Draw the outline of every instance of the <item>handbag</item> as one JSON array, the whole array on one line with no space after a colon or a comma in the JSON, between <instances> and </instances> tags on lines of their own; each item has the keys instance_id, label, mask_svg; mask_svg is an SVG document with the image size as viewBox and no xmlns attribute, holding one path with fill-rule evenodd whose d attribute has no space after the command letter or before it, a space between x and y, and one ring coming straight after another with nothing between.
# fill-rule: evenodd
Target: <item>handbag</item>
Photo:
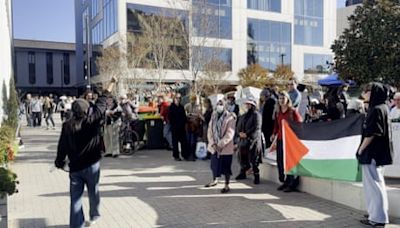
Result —
<instances>
[{"instance_id":1,"label":"handbag","mask_svg":"<svg viewBox=\"0 0 400 228\"><path fill-rule=\"evenodd\" d=\"M207 155L207 146L205 142L197 142L196 145L196 149L195 153L196 157L202 159L206 157Z\"/></svg>"}]
</instances>

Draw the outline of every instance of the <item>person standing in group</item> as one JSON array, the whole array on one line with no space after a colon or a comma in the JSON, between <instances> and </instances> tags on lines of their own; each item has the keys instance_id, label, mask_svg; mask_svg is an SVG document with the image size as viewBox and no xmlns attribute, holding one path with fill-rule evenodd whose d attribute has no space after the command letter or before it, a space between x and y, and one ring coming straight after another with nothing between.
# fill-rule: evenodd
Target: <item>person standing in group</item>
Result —
<instances>
[{"instance_id":1,"label":"person standing in group","mask_svg":"<svg viewBox=\"0 0 400 228\"><path fill-rule=\"evenodd\" d=\"M113 158L117 158L119 156L120 152L119 131L121 124L121 119L120 121L121 113L122 109L119 107L118 103L111 94L107 98L107 105L105 125L104 132L105 156L105 157L109 157L112 156Z\"/></svg>"},{"instance_id":2,"label":"person standing in group","mask_svg":"<svg viewBox=\"0 0 400 228\"><path fill-rule=\"evenodd\" d=\"M91 114L89 116L89 111L90 103L83 99L77 99L72 106L72 117L63 123L61 134L58 145L57 154L55 165L58 168L63 168L66 162L66 156L69 160L70 175L70 198L71 202L70 213L70 227L76 228L84 226L84 215L82 205L82 200L85 184L88 190L90 210L90 221L85 225L89 226L95 223L100 216L99 209L100 200L99 189L100 167L100 160L102 156L101 133L102 124L104 120L104 116L106 109L106 101L107 97L103 95L98 98L94 106ZM104 93L110 94L116 81L114 76Z\"/></svg>"},{"instance_id":3,"label":"person standing in group","mask_svg":"<svg viewBox=\"0 0 400 228\"><path fill-rule=\"evenodd\" d=\"M302 96L300 92L297 88L297 84L295 80L293 79L294 80L290 80L288 84L288 93L290 97L290 99L292 103L293 108L298 109L299 106L301 102L302 98Z\"/></svg>"},{"instance_id":4,"label":"person standing in group","mask_svg":"<svg viewBox=\"0 0 400 228\"><path fill-rule=\"evenodd\" d=\"M55 124L53 119L53 115L55 107L55 105L53 101L50 97L45 97L44 99L43 110L46 117L46 120L45 118L47 130L50 128L49 119L51 123L52 124L52 128L55 129Z\"/></svg>"},{"instance_id":5,"label":"person standing in group","mask_svg":"<svg viewBox=\"0 0 400 228\"><path fill-rule=\"evenodd\" d=\"M189 159L189 154L185 129L187 120L186 114L184 108L181 104L181 94L176 94L174 98L172 103L169 108L169 119L171 127L172 138L173 148L173 156L176 161L182 161L182 160L179 154L179 148L178 143L182 144L181 145L181 156L185 159Z\"/></svg>"},{"instance_id":6,"label":"person standing in group","mask_svg":"<svg viewBox=\"0 0 400 228\"><path fill-rule=\"evenodd\" d=\"M204 109L205 111L203 115L204 120L203 125L203 140L207 145L208 143L208 135L209 123L210 123L213 112L213 109L211 100L207 98L204 102ZM208 150L207 152L207 156L202 160L206 160L211 158L211 154Z\"/></svg>"},{"instance_id":7,"label":"person standing in group","mask_svg":"<svg viewBox=\"0 0 400 228\"><path fill-rule=\"evenodd\" d=\"M263 91L262 95L264 96L264 102L262 114L262 132L264 136L266 144L266 148L270 147L272 143L270 140L274 127L274 114L276 102L275 98L273 96L273 92L268 88L267 88Z\"/></svg>"},{"instance_id":8,"label":"person standing in group","mask_svg":"<svg viewBox=\"0 0 400 228\"><path fill-rule=\"evenodd\" d=\"M60 114L61 121L64 122L66 116L65 112L65 108L66 100L67 99L66 96L62 96L61 95L60 100L57 106L57 110Z\"/></svg>"},{"instance_id":9,"label":"person standing in group","mask_svg":"<svg viewBox=\"0 0 400 228\"><path fill-rule=\"evenodd\" d=\"M246 179L246 173L251 167L254 175L254 184L260 184L260 179L259 170L258 166L261 161L262 143L261 131L261 127L262 123L261 116L256 109L257 105L256 101L253 99L248 99L245 103L245 107L246 113L241 116L238 121L237 130L239 137L238 148L239 146L239 159L241 168L240 173L235 179L238 180Z\"/></svg>"},{"instance_id":10,"label":"person standing in group","mask_svg":"<svg viewBox=\"0 0 400 228\"><path fill-rule=\"evenodd\" d=\"M398 93L395 93L393 98L395 106L391 109L389 117L392 120L400 121L400 92L396 92Z\"/></svg>"},{"instance_id":11,"label":"person standing in group","mask_svg":"<svg viewBox=\"0 0 400 228\"><path fill-rule=\"evenodd\" d=\"M31 105L32 99L31 94L28 93L26 96L25 103L25 110L27 125L28 127L32 127L33 125L32 107Z\"/></svg>"},{"instance_id":12,"label":"person standing in group","mask_svg":"<svg viewBox=\"0 0 400 228\"><path fill-rule=\"evenodd\" d=\"M227 97L228 100L227 105L227 109L228 111L234 113L238 118L239 114L239 105L237 104L236 103L234 94L229 94Z\"/></svg>"},{"instance_id":13,"label":"person standing in group","mask_svg":"<svg viewBox=\"0 0 400 228\"><path fill-rule=\"evenodd\" d=\"M277 165L279 177L279 181L283 183L282 185L278 187L278 190L282 190L285 192L289 192L296 191L299 183L299 178L291 175L284 175L284 153L283 149L282 126L282 122L283 120L287 121L302 122L302 119L298 111L292 106L292 102L289 95L285 90L279 93L277 106L276 109L274 129L273 134L271 137L272 142L276 140L277 156Z\"/></svg>"},{"instance_id":14,"label":"person standing in group","mask_svg":"<svg viewBox=\"0 0 400 228\"><path fill-rule=\"evenodd\" d=\"M163 129L163 136L167 142L168 144L167 150L171 150L173 146L172 142L171 127L169 120L169 110L170 104L168 101L168 99L166 95L159 97L159 112L164 124Z\"/></svg>"},{"instance_id":15,"label":"person standing in group","mask_svg":"<svg viewBox=\"0 0 400 228\"><path fill-rule=\"evenodd\" d=\"M388 208L388 201L383 172L383 166L392 164L392 160L390 148L389 131L389 121L388 117L389 111L386 102L388 98L389 91L382 83L371 83L366 88L363 94L365 101L369 102L369 106L363 128L362 137L362 142L358 150L357 155L358 160L362 168L362 172L363 188L368 215L367 219L361 220L359 221L365 225L378 226L385 226L385 224L389 223Z\"/></svg>"},{"instance_id":16,"label":"person standing in group","mask_svg":"<svg viewBox=\"0 0 400 228\"><path fill-rule=\"evenodd\" d=\"M225 185L221 192L222 193L226 193L230 191L229 184L232 173L231 169L232 161L234 150L234 141L236 121L236 115L226 110L224 100L219 100L216 105L216 108L212 115L209 125L207 134L208 142L208 150L211 154L211 168L213 175L213 181L205 185L205 187L209 187L216 186L218 182L218 178L223 174L225 177Z\"/></svg>"},{"instance_id":17,"label":"person standing in group","mask_svg":"<svg viewBox=\"0 0 400 228\"><path fill-rule=\"evenodd\" d=\"M185 107L185 109L187 117L187 122L186 126L187 130L187 136L189 151L188 157L184 159L186 160L195 161L195 156L196 146L198 139L199 136L201 136L202 130L202 118L201 108L197 99L197 95L192 95L190 98L190 103L188 103Z\"/></svg>"},{"instance_id":18,"label":"person standing in group","mask_svg":"<svg viewBox=\"0 0 400 228\"><path fill-rule=\"evenodd\" d=\"M30 110L31 108L33 123L33 127L40 127L40 121L41 123L40 117L41 119L41 113L42 109L40 101L37 95L36 94L30 104L31 105Z\"/></svg>"}]
</instances>

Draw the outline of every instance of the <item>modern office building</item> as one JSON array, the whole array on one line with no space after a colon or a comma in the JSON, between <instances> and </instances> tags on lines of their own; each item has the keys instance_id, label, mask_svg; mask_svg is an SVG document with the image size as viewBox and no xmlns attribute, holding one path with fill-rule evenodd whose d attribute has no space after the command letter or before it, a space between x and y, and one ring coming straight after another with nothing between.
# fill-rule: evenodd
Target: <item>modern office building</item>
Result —
<instances>
[{"instance_id":1,"label":"modern office building","mask_svg":"<svg viewBox=\"0 0 400 228\"><path fill-rule=\"evenodd\" d=\"M44 41L14 39L14 71L16 82L16 86L20 93L46 94L51 93L60 95L65 94L77 95L79 90L84 90L85 86L85 80L82 75L79 77L76 72L75 44L71 43Z\"/></svg>"},{"instance_id":2,"label":"modern office building","mask_svg":"<svg viewBox=\"0 0 400 228\"><path fill-rule=\"evenodd\" d=\"M362 4L362 0L358 1L354 0L352 1L346 1L346 7L337 9L337 36L339 36L343 33L346 28L350 28L349 27L348 17L352 15L357 7L361 5Z\"/></svg>"},{"instance_id":3,"label":"modern office building","mask_svg":"<svg viewBox=\"0 0 400 228\"><path fill-rule=\"evenodd\" d=\"M355 4L360 4L365 0L346 0L346 6L357 5Z\"/></svg>"},{"instance_id":4,"label":"modern office building","mask_svg":"<svg viewBox=\"0 0 400 228\"><path fill-rule=\"evenodd\" d=\"M12 19L11 12L12 4L11 0L6 0L1 2L0 7L0 68L0 126L4 116L3 103L3 93L9 95L9 84L10 78L13 74L13 66L12 43L13 39L12 24ZM8 90L4 93L3 89Z\"/></svg>"},{"instance_id":5,"label":"modern office building","mask_svg":"<svg viewBox=\"0 0 400 228\"><path fill-rule=\"evenodd\" d=\"M90 29L90 39L93 44L100 44L106 47L116 44L129 32L140 32L139 16L158 15L172 10L187 12L194 9L198 14L203 14L216 22L216 28L204 31L199 26L195 16L187 16L190 25L193 25L192 39L207 36L212 41L218 41L218 48L222 49L221 60L229 66L228 81L238 83L238 71L252 63L257 63L273 72L278 64L289 65L299 79L308 78L317 79L326 75L329 64L333 59L330 47L336 37L336 1L328 0L236 0L174 0L170 1L158 0L75 0L77 71L83 72L86 58L86 23ZM182 74L182 70L172 70L166 72L165 81L173 81L188 80L190 73ZM208 10L198 10L198 4L206 4ZM212 49L215 42L208 42L209 48ZM92 79L96 81L96 76Z\"/></svg>"}]
</instances>

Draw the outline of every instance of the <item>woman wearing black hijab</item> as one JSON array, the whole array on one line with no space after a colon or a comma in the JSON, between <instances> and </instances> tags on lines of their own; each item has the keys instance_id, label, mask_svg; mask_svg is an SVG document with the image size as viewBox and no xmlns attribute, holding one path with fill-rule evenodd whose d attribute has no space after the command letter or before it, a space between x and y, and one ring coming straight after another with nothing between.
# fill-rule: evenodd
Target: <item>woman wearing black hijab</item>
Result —
<instances>
[{"instance_id":1,"label":"woman wearing black hijab","mask_svg":"<svg viewBox=\"0 0 400 228\"><path fill-rule=\"evenodd\" d=\"M388 107L385 103L388 98L388 89L380 83L371 83L366 88L363 95L366 101L369 101L369 106L365 122L363 127L362 142L357 153L357 157L362 168L363 187L368 214L368 219L359 221L364 224L374 226L383 226L389 222L388 215L388 201L383 174L383 166L392 164L392 160L390 150L389 134Z\"/></svg>"}]
</instances>

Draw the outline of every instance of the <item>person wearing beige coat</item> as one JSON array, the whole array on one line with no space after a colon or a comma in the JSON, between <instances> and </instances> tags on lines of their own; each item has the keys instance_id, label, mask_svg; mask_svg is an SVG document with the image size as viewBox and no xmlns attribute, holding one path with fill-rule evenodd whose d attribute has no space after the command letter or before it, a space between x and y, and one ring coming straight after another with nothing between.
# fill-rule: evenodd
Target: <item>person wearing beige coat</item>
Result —
<instances>
[{"instance_id":1,"label":"person wearing beige coat","mask_svg":"<svg viewBox=\"0 0 400 228\"><path fill-rule=\"evenodd\" d=\"M229 185L230 177L232 174L231 168L233 155L234 151L234 141L236 121L236 115L227 111L225 105L225 100L219 100L213 113L210 121L207 134L208 140L208 149L211 154L211 168L213 176L213 180L208 184L204 187L209 187L216 186L218 182L217 178L221 176L221 174L225 176L225 187L221 191L221 193L226 193L230 191Z\"/></svg>"}]
</instances>

